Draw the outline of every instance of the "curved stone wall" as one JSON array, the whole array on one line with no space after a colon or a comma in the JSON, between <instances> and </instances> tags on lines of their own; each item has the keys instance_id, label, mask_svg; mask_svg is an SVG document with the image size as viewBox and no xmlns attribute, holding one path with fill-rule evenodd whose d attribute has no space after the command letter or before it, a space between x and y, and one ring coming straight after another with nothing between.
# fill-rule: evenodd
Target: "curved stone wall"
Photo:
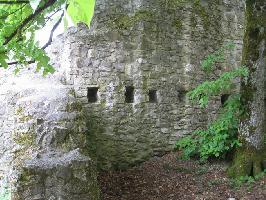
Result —
<instances>
[{"instance_id":1,"label":"curved stone wall","mask_svg":"<svg viewBox=\"0 0 266 200\"><path fill-rule=\"evenodd\" d=\"M220 98L215 99L207 111L191 106L185 97L186 92L205 79L204 75L200 70L200 61L210 52L220 47L224 43L232 40L236 45L236 50L226 56L231 68L240 64L243 27L243 4L239 1L202 1L194 3L175 3L176 1L100 1L96 3L95 17L90 30L81 26L76 29L70 29L63 42L71 51L66 53L64 57L68 58L67 63L59 60L55 62L69 69L66 83L72 85L76 93L76 97L82 106L87 129L86 134L87 145L89 154L96 160L100 168L107 169L111 167L116 168L124 168L155 155L159 155L172 149L175 142L179 137L190 132L195 129L206 125L216 112L220 105Z\"/></svg>"}]
</instances>

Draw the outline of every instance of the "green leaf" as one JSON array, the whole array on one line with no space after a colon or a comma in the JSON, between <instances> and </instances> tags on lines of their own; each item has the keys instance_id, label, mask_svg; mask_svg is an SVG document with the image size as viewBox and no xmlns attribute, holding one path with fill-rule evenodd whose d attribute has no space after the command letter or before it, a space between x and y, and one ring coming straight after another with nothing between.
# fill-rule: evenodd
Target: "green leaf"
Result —
<instances>
[{"instance_id":1,"label":"green leaf","mask_svg":"<svg viewBox=\"0 0 266 200\"><path fill-rule=\"evenodd\" d=\"M8 56L6 54L2 53L0 53L0 64L1 66L0 67L2 67L6 69L7 67L8 69L8 63L7 65L6 59L8 59Z\"/></svg>"},{"instance_id":2,"label":"green leaf","mask_svg":"<svg viewBox=\"0 0 266 200\"><path fill-rule=\"evenodd\" d=\"M79 22L83 22L89 26L94 12L95 0L69 0L69 5L67 11L69 15L75 24L76 24Z\"/></svg>"}]
</instances>

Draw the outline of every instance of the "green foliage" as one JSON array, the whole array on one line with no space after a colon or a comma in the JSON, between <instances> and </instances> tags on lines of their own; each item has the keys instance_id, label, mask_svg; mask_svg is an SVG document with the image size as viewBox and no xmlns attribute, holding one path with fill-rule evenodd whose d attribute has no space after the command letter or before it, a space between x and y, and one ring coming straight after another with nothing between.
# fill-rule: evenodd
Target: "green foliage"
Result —
<instances>
[{"instance_id":1,"label":"green foliage","mask_svg":"<svg viewBox=\"0 0 266 200\"><path fill-rule=\"evenodd\" d=\"M233 82L236 78L241 77L246 77L248 74L248 69L245 67L240 67L227 72L225 72L217 79L213 81L205 81L205 82L201 84L193 90L188 93L188 98L194 102L198 102L200 106L200 107L204 108L208 105L210 97L224 93L228 93L229 92L233 89L235 88L235 83Z\"/></svg>"},{"instance_id":2,"label":"green foliage","mask_svg":"<svg viewBox=\"0 0 266 200\"><path fill-rule=\"evenodd\" d=\"M69 0L69 5L67 10L69 15L70 15L74 23L76 24L79 22L83 22L89 26L93 15L94 10L95 0Z\"/></svg>"},{"instance_id":3,"label":"green foliage","mask_svg":"<svg viewBox=\"0 0 266 200\"><path fill-rule=\"evenodd\" d=\"M252 187L256 181L261 180L266 174L266 168L264 171L253 177L254 176L242 176L238 178L234 179L231 179L230 185L235 188L238 188L244 185L250 188L251 187Z\"/></svg>"},{"instance_id":4,"label":"green foliage","mask_svg":"<svg viewBox=\"0 0 266 200\"><path fill-rule=\"evenodd\" d=\"M204 108L208 105L210 97L228 93L232 93L221 108L220 108L218 117L208 125L207 130L196 130L189 135L182 138L176 144L178 148L183 150L183 157L187 159L195 155L199 155L202 161L212 157L221 157L234 148L241 145L237 137L237 132L239 119L243 112L240 101L240 94L237 92L231 92L235 87L234 79L241 77L246 77L248 74L248 69L245 67L241 67L222 73L216 80L210 81L206 81L198 86L187 94L190 100L195 103L198 103L200 107ZM223 47L213 54L209 55L202 63L202 69L208 73L214 70L218 62L224 61L224 49L232 49L232 43Z\"/></svg>"},{"instance_id":5,"label":"green foliage","mask_svg":"<svg viewBox=\"0 0 266 200\"><path fill-rule=\"evenodd\" d=\"M38 71L42 70L44 75L54 72L54 68L49 64L50 59L46 54L43 47L41 47L35 39L35 32L47 25L48 22L52 22L55 26L57 22L61 22L64 13L64 8L67 7L67 11L74 23L83 22L89 25L93 14L95 0L90 0L89 2L86 0L31 0L28 2L24 1L21 3L13 3L7 0L8 4L4 3L0 3L0 67L6 68L10 65L17 64L15 72L17 73L22 66L35 62L37 67L36 70ZM53 16L60 11L62 13L62 17L59 19Z\"/></svg>"},{"instance_id":6,"label":"green foliage","mask_svg":"<svg viewBox=\"0 0 266 200\"><path fill-rule=\"evenodd\" d=\"M206 72L207 73L209 73L213 71L215 66L217 63L225 61L225 57L224 55L226 50L230 50L234 48L235 45L232 43L228 43L219 49L219 50L214 53L207 56L203 61L201 65L202 70Z\"/></svg>"}]
</instances>

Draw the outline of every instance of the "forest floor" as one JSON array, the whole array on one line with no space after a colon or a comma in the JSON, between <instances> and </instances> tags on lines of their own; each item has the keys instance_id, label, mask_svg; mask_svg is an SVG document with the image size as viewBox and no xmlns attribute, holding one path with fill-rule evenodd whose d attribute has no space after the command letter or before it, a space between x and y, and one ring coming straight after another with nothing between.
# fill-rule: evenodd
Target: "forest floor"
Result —
<instances>
[{"instance_id":1,"label":"forest floor","mask_svg":"<svg viewBox=\"0 0 266 200\"><path fill-rule=\"evenodd\" d=\"M126 171L103 172L99 175L99 179L101 186L103 200L229 200L266 200L266 177L265 177L254 183L249 182L241 185L241 186L234 181L228 178L225 171L228 165L227 163L219 161L214 161L202 164L194 160L187 161L179 159L179 153L170 153L162 157L157 157L150 160Z\"/></svg>"}]
</instances>

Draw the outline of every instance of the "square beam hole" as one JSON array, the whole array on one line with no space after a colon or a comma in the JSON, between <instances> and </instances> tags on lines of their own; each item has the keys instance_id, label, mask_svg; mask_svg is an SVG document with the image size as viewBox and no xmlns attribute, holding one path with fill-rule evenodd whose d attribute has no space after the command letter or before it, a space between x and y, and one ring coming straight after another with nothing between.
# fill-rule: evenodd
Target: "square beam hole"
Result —
<instances>
[{"instance_id":1,"label":"square beam hole","mask_svg":"<svg viewBox=\"0 0 266 200\"><path fill-rule=\"evenodd\" d=\"M152 103L156 103L157 101L157 91L155 90L149 90L148 96L149 98L149 102Z\"/></svg>"},{"instance_id":2,"label":"square beam hole","mask_svg":"<svg viewBox=\"0 0 266 200\"><path fill-rule=\"evenodd\" d=\"M183 90L179 90L178 93L178 100L181 102L185 102L186 98L187 91Z\"/></svg>"},{"instance_id":3,"label":"square beam hole","mask_svg":"<svg viewBox=\"0 0 266 200\"><path fill-rule=\"evenodd\" d=\"M126 86L125 89L126 89L125 94L125 102L128 103L133 103L134 101L134 87L132 86Z\"/></svg>"},{"instance_id":4,"label":"square beam hole","mask_svg":"<svg viewBox=\"0 0 266 200\"><path fill-rule=\"evenodd\" d=\"M87 91L87 95L88 101L89 103L93 103L97 102L98 98L98 89L100 88L96 87L89 87Z\"/></svg>"},{"instance_id":5,"label":"square beam hole","mask_svg":"<svg viewBox=\"0 0 266 200\"><path fill-rule=\"evenodd\" d=\"M230 95L231 94L222 94L220 99L222 107L223 106L224 106Z\"/></svg>"}]
</instances>

